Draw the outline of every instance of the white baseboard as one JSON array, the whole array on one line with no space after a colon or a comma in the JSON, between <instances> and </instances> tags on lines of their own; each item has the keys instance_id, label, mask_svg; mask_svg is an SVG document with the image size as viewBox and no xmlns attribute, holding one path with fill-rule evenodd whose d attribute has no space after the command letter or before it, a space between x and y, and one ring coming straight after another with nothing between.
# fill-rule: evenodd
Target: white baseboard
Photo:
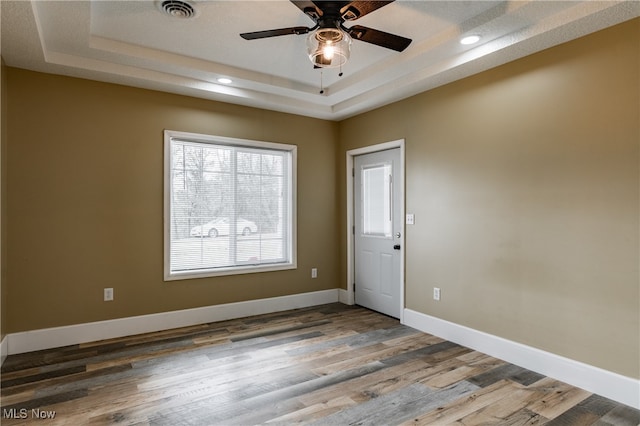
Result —
<instances>
[{"instance_id":1,"label":"white baseboard","mask_svg":"<svg viewBox=\"0 0 640 426\"><path fill-rule=\"evenodd\" d=\"M7 334L3 340L3 354L15 354L132 335L200 324L288 310L337 302L339 301L339 294L338 289L327 290L272 298L254 300L175 311L81 324Z\"/></svg>"},{"instance_id":2,"label":"white baseboard","mask_svg":"<svg viewBox=\"0 0 640 426\"><path fill-rule=\"evenodd\" d=\"M1 366L4 362L7 356L8 352L8 336L5 336L0 343L0 364Z\"/></svg>"},{"instance_id":3,"label":"white baseboard","mask_svg":"<svg viewBox=\"0 0 640 426\"><path fill-rule=\"evenodd\" d=\"M547 352L522 344L411 310L404 309L404 324L425 332L484 353L597 394L640 410L640 380L635 379Z\"/></svg>"},{"instance_id":4,"label":"white baseboard","mask_svg":"<svg viewBox=\"0 0 640 426\"><path fill-rule=\"evenodd\" d=\"M349 296L354 292L349 292L348 290L340 289L339 290L339 302L340 302L347 305L353 305L354 303L353 296Z\"/></svg>"}]
</instances>

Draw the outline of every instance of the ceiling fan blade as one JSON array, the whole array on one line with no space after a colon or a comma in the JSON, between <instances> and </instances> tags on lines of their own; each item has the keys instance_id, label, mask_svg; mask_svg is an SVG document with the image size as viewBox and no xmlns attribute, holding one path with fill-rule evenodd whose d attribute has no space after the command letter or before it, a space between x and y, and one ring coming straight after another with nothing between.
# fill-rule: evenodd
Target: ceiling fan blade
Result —
<instances>
[{"instance_id":1,"label":"ceiling fan blade","mask_svg":"<svg viewBox=\"0 0 640 426\"><path fill-rule=\"evenodd\" d=\"M323 14L322 10L311 1L309 0L290 0L294 5L298 7L301 11L310 17L313 21L317 23L317 21Z\"/></svg>"},{"instance_id":2,"label":"ceiling fan blade","mask_svg":"<svg viewBox=\"0 0 640 426\"><path fill-rule=\"evenodd\" d=\"M395 0L382 0L368 1L362 0L364 1L353 1L348 4L340 9L340 13L345 21L352 21L360 18L368 14L393 2Z\"/></svg>"},{"instance_id":3,"label":"ceiling fan blade","mask_svg":"<svg viewBox=\"0 0 640 426\"><path fill-rule=\"evenodd\" d=\"M369 28L357 25L345 29L353 39L362 41L401 52L407 48L412 41L412 40L404 37Z\"/></svg>"},{"instance_id":4,"label":"ceiling fan blade","mask_svg":"<svg viewBox=\"0 0 640 426\"><path fill-rule=\"evenodd\" d=\"M310 29L306 27L292 27L288 28L259 31L239 34L241 37L247 40L251 40L272 37L286 35L296 35L309 33Z\"/></svg>"}]
</instances>

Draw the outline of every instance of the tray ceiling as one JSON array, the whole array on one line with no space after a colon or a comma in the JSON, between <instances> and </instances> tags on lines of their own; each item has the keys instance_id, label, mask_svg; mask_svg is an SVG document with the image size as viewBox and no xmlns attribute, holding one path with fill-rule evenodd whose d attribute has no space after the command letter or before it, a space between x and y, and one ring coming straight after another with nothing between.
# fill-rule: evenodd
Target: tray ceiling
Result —
<instances>
[{"instance_id":1,"label":"tray ceiling","mask_svg":"<svg viewBox=\"0 0 640 426\"><path fill-rule=\"evenodd\" d=\"M346 26L357 24L411 38L414 42L402 53L355 40L341 78L337 69L314 69L306 54L306 35L293 35L248 41L241 38L238 33L294 26L312 26L313 22L289 1L190 1L197 13L189 19L171 17L163 12L156 1L15 1L1 0L1 54L8 66L139 87L332 120L340 120L476 73L639 16L640 1L396 1ZM472 45L460 45L461 36L480 35L480 41ZM218 83L220 76L232 79L231 85Z\"/></svg>"}]
</instances>

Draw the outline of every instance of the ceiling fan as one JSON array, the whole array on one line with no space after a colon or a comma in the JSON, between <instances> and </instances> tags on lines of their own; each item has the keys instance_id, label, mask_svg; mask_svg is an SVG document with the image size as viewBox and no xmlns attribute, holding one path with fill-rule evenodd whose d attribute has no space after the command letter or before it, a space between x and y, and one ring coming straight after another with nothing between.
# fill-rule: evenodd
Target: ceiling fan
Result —
<instances>
[{"instance_id":1,"label":"ceiling fan","mask_svg":"<svg viewBox=\"0 0 640 426\"><path fill-rule=\"evenodd\" d=\"M367 27L356 25L347 28L343 24L348 21L354 21L394 1L395 0L377 1L331 1L289 0L315 22L315 26L310 28L302 26L243 33L239 35L246 40L251 40L286 35L298 35L310 33L307 39L307 45L309 57L315 67L333 67L342 66L350 56L351 39L355 39L400 52L406 49L412 40L407 38Z\"/></svg>"}]
</instances>

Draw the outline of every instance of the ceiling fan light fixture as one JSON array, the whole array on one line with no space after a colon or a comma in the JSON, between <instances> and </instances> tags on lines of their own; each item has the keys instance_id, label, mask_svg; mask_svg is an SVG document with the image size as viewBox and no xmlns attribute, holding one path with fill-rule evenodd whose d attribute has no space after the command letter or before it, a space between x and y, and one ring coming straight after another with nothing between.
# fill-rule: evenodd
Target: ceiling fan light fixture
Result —
<instances>
[{"instance_id":1,"label":"ceiling fan light fixture","mask_svg":"<svg viewBox=\"0 0 640 426\"><path fill-rule=\"evenodd\" d=\"M338 28L320 28L311 32L307 37L308 57L315 66L325 68L339 67L345 64L350 56L350 51L352 40L349 34Z\"/></svg>"}]
</instances>

